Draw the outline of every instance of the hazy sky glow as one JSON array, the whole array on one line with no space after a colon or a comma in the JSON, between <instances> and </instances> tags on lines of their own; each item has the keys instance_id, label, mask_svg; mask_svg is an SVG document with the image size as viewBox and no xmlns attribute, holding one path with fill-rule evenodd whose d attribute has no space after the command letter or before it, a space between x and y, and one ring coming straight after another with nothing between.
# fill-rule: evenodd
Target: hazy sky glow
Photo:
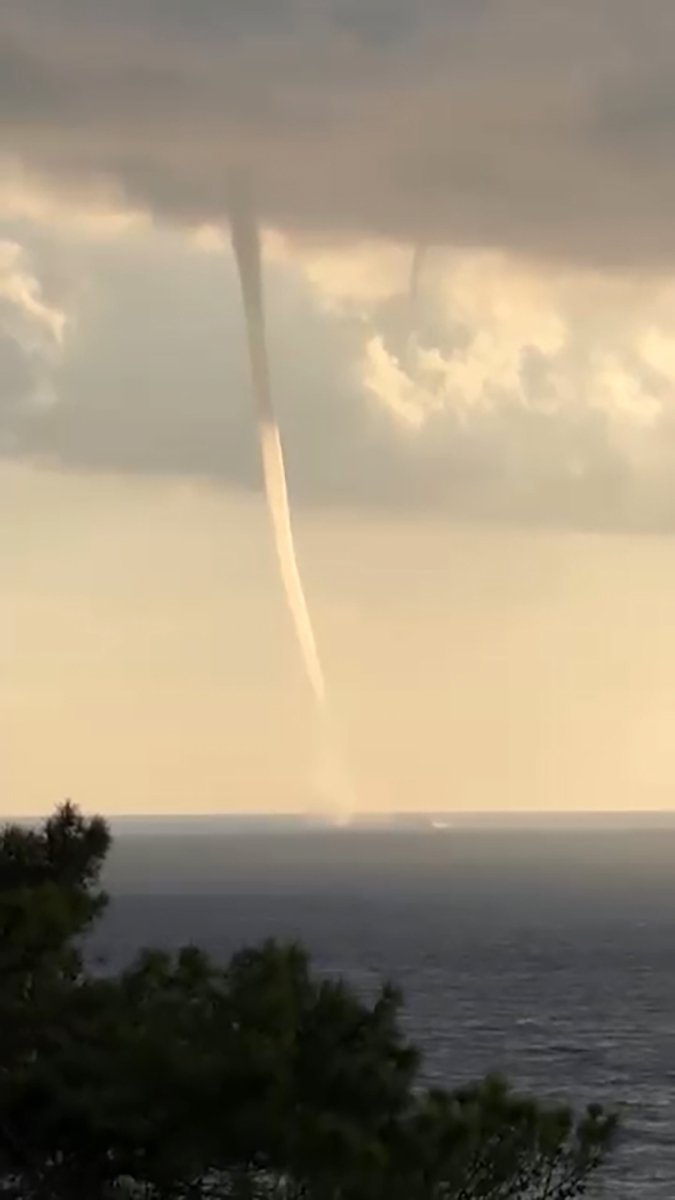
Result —
<instances>
[{"instance_id":1,"label":"hazy sky glow","mask_svg":"<svg viewBox=\"0 0 675 1200\"><path fill-rule=\"evenodd\" d=\"M64 795L113 811L294 809L308 805L308 702L281 599L265 523L237 283L224 219L229 187L244 171L254 186L264 224L271 360L304 569L327 668L363 804L370 808L672 808L675 750L671 750L675 640L669 613L675 575L675 81L675 10L670 0L436 0L415 4L376 0L190 0L7 0L0 14L0 487L7 553L1 559L0 709L6 736L2 798L11 811L36 811ZM408 288L413 248L427 242L412 340Z\"/></svg>"}]
</instances>

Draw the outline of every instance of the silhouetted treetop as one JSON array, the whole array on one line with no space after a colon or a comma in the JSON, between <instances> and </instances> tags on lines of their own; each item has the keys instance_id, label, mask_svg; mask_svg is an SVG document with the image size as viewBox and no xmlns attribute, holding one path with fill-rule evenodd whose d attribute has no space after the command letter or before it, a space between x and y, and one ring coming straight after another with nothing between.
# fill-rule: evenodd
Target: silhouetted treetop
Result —
<instances>
[{"instance_id":1,"label":"silhouetted treetop","mask_svg":"<svg viewBox=\"0 0 675 1200\"><path fill-rule=\"evenodd\" d=\"M106 823L66 803L38 829L8 825L0 834L0 1172L9 1200L99 1200L136 1193L148 1200L196 1200L206 1196L323 1200L569 1200L584 1193L614 1141L616 1120L597 1106L577 1116L568 1108L518 1096L498 1077L455 1089L424 1088L419 1075L420 1056L400 1024L401 995L387 984L369 1004L345 982L316 975L303 947L269 942L242 950L222 965L191 945L172 955L148 948L119 975L92 976L82 956L82 939L107 902L99 880L111 839Z\"/></svg>"}]
</instances>

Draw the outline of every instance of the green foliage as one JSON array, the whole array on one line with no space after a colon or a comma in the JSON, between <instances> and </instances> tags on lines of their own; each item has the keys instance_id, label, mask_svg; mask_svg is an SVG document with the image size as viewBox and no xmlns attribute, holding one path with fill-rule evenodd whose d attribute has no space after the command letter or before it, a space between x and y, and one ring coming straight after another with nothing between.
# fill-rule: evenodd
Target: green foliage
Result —
<instances>
[{"instance_id":1,"label":"green foliage","mask_svg":"<svg viewBox=\"0 0 675 1200\"><path fill-rule=\"evenodd\" d=\"M239 953L223 968L191 946L173 956L146 950L128 970L115 977L93 978L83 967L79 941L106 904L98 880L110 839L105 824L65 805L38 831L8 827L0 836L0 1174L16 1200L95 1200L138 1193L148 1200L184 1200L213 1196L327 1200L565 1200L581 1195L612 1144L616 1122L598 1108L577 1119L567 1108L547 1106L513 1094L502 1080L489 1078L463 1090L426 1090L420 1086L418 1053L401 1032L399 993L384 986L373 1004L364 1004L345 983L316 977L302 948L269 943Z\"/></svg>"}]
</instances>

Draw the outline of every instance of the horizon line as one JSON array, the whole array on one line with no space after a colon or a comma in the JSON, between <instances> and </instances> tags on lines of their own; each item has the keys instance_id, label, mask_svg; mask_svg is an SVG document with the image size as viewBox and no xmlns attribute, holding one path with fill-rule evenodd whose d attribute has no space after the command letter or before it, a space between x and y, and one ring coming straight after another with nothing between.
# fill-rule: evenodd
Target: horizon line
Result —
<instances>
[{"instance_id":1,"label":"horizon line","mask_svg":"<svg viewBox=\"0 0 675 1200\"><path fill-rule=\"evenodd\" d=\"M350 824L401 822L430 823L436 820L459 823L497 821L569 822L579 820L617 821L667 819L675 821L675 805L671 808L637 809L584 809L562 810L513 809L505 810L434 809L418 811L403 809L381 810L361 810L350 815ZM331 826L335 824L328 813L307 809L300 809L277 812L266 810L237 810L106 812L92 807L91 814L101 816L109 822L193 822L210 821L271 822L299 822ZM0 822L13 821L40 821L50 814L51 809L44 813L0 813Z\"/></svg>"}]
</instances>

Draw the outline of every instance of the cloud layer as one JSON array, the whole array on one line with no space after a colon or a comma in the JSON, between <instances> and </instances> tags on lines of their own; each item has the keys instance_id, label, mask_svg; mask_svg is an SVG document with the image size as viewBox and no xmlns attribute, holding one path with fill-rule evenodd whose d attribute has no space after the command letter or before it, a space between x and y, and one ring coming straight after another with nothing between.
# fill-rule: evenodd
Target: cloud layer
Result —
<instances>
[{"instance_id":1,"label":"cloud layer","mask_svg":"<svg viewBox=\"0 0 675 1200\"><path fill-rule=\"evenodd\" d=\"M34 423L39 424L44 414L54 401L54 373L62 353L66 320L65 313L46 298L40 281L33 271L29 257L18 242L0 238L0 452L6 455L20 454L26 431Z\"/></svg>"},{"instance_id":2,"label":"cloud layer","mask_svg":"<svg viewBox=\"0 0 675 1200\"><path fill-rule=\"evenodd\" d=\"M267 256L269 322L275 395L288 458L292 497L298 503L456 518L563 524L587 528L671 530L675 525L675 444L673 414L675 383L675 286L664 280L619 279L577 270L542 271L508 255L486 252L430 253L420 279L412 325L408 291L409 256L396 246L362 245L334 254L321 248L303 250L273 238ZM34 241L31 257L11 242L4 293L13 301L0 311L0 367L6 379L0 411L0 445L5 455L76 470L205 479L232 488L258 489L260 480L238 288L230 252L203 234L198 245L177 234L143 230L99 242ZM77 294L62 284L69 271L80 280Z\"/></svg>"},{"instance_id":3,"label":"cloud layer","mask_svg":"<svg viewBox=\"0 0 675 1200\"><path fill-rule=\"evenodd\" d=\"M590 527L672 529L675 524L675 288L669 280L675 261L675 16L672 0L593 0L273 0L144 0L8 0L0 16L0 453L70 469L207 478L236 488L260 486L238 288L221 230L231 187L248 177L268 231L268 283L274 384L296 502ZM411 248L430 247L410 303Z\"/></svg>"},{"instance_id":4,"label":"cloud layer","mask_svg":"<svg viewBox=\"0 0 675 1200\"><path fill-rule=\"evenodd\" d=\"M675 259L675 12L671 0L512 0L357 0L192 0L188 5L168 0L60 0L8 0L0 15L0 143L6 158L72 192L87 182L122 190L129 200L173 217L200 220L222 217L229 182L243 170L255 181L263 217L276 226L331 236L343 232L461 245L480 244L587 262L661 266Z\"/></svg>"}]
</instances>

